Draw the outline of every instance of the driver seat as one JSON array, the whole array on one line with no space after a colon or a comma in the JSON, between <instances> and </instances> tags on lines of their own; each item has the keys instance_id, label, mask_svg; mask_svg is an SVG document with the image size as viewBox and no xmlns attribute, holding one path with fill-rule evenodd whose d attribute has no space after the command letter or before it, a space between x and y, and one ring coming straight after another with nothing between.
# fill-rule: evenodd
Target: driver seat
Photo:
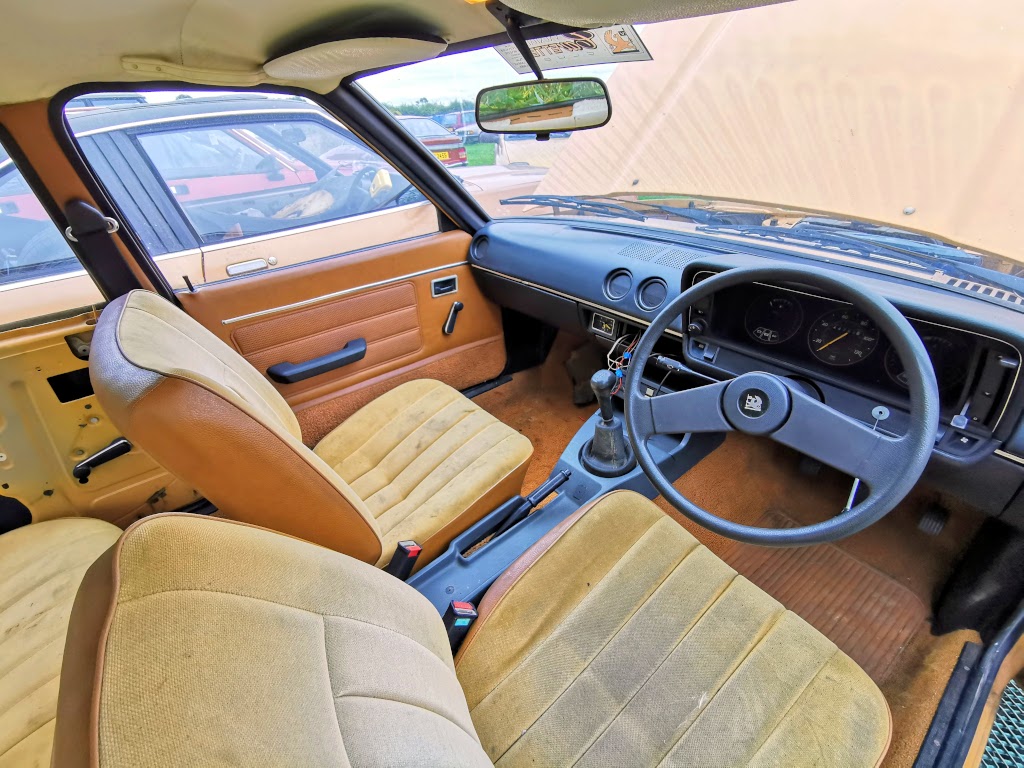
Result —
<instances>
[{"instance_id":1,"label":"driver seat","mask_svg":"<svg viewBox=\"0 0 1024 768\"><path fill-rule=\"evenodd\" d=\"M235 522L176 514L153 516L136 523L88 572L72 612L57 714L53 767L234 765L471 766L736 766L877 766L887 751L892 723L883 695L863 671L816 630L737 574L645 497L624 490L603 497L561 523L513 564L484 596L477 621L454 662L439 615L427 600L406 584L356 560L305 542Z\"/></svg>"}]
</instances>

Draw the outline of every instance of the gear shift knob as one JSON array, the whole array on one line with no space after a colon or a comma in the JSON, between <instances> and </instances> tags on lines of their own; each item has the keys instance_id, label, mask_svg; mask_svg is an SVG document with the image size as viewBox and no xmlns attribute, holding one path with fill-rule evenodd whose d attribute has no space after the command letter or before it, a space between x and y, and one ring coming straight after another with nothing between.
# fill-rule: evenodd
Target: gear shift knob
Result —
<instances>
[{"instance_id":1,"label":"gear shift knob","mask_svg":"<svg viewBox=\"0 0 1024 768\"><path fill-rule=\"evenodd\" d=\"M614 417L614 410L612 406L612 392L618 380L615 374L608 370L599 370L592 376L590 384L597 398L602 418L605 422L611 421Z\"/></svg>"}]
</instances>

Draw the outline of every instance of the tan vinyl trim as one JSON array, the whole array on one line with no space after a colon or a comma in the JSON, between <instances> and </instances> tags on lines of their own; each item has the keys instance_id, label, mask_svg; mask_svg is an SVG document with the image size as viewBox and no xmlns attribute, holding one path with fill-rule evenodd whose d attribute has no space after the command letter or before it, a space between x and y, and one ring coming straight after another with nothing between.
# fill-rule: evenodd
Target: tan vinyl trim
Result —
<instances>
[{"instance_id":1,"label":"tan vinyl trim","mask_svg":"<svg viewBox=\"0 0 1024 768\"><path fill-rule=\"evenodd\" d=\"M576 296L559 291L546 286L534 283L514 277L496 270L472 264L473 268L511 281L526 286L541 290L554 295L571 300L583 305L620 318L625 319L632 323L645 327L650 326L650 321L639 318L622 312L616 309L610 309L604 306L581 299ZM683 334L673 329L666 329L665 334L683 338Z\"/></svg>"},{"instance_id":2,"label":"tan vinyl trim","mask_svg":"<svg viewBox=\"0 0 1024 768\"><path fill-rule=\"evenodd\" d=\"M465 266L468 262L460 261L427 269L334 292L291 304L274 307L227 319L220 321L224 325L228 325L306 307L368 290L393 284L436 272Z\"/></svg>"}]
</instances>

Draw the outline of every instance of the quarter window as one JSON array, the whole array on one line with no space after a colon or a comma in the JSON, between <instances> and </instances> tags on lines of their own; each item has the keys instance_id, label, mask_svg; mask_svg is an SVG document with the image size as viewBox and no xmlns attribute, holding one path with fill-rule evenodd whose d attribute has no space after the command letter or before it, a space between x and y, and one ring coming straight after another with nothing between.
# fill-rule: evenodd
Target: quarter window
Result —
<instances>
[{"instance_id":1,"label":"quarter window","mask_svg":"<svg viewBox=\"0 0 1024 768\"><path fill-rule=\"evenodd\" d=\"M0 145L0 326L34 317L51 314L100 302L102 297L95 285L85 272L64 236L50 218L5 148Z\"/></svg>"}]
</instances>

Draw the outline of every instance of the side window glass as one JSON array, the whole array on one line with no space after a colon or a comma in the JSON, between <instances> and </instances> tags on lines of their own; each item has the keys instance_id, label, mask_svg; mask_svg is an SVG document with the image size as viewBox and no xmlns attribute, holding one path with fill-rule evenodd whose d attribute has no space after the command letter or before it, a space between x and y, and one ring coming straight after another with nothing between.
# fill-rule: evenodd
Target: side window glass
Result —
<instances>
[{"instance_id":1,"label":"side window glass","mask_svg":"<svg viewBox=\"0 0 1024 768\"><path fill-rule=\"evenodd\" d=\"M0 145L0 325L19 322L28 318L51 314L100 302L102 297L63 236L29 186L23 174L15 164L5 148Z\"/></svg>"},{"instance_id":2,"label":"side window glass","mask_svg":"<svg viewBox=\"0 0 1024 768\"><path fill-rule=\"evenodd\" d=\"M401 174L319 106L304 99L244 95L179 97L171 102L157 100L158 94L141 94L147 101L127 107L98 107L67 114L72 129L82 143L90 143L89 161L144 243L144 233L173 229L176 222L192 234L191 250L200 249L202 265L190 264L187 273L193 284L329 256L438 231L436 210ZM265 238L287 238L288 246L277 240L273 264L254 258L253 240ZM174 285L180 283L171 272L190 260L149 249ZM239 262L219 251L236 244L248 254ZM125 177L146 194L130 193ZM103 163L94 155L103 151Z\"/></svg>"}]
</instances>

